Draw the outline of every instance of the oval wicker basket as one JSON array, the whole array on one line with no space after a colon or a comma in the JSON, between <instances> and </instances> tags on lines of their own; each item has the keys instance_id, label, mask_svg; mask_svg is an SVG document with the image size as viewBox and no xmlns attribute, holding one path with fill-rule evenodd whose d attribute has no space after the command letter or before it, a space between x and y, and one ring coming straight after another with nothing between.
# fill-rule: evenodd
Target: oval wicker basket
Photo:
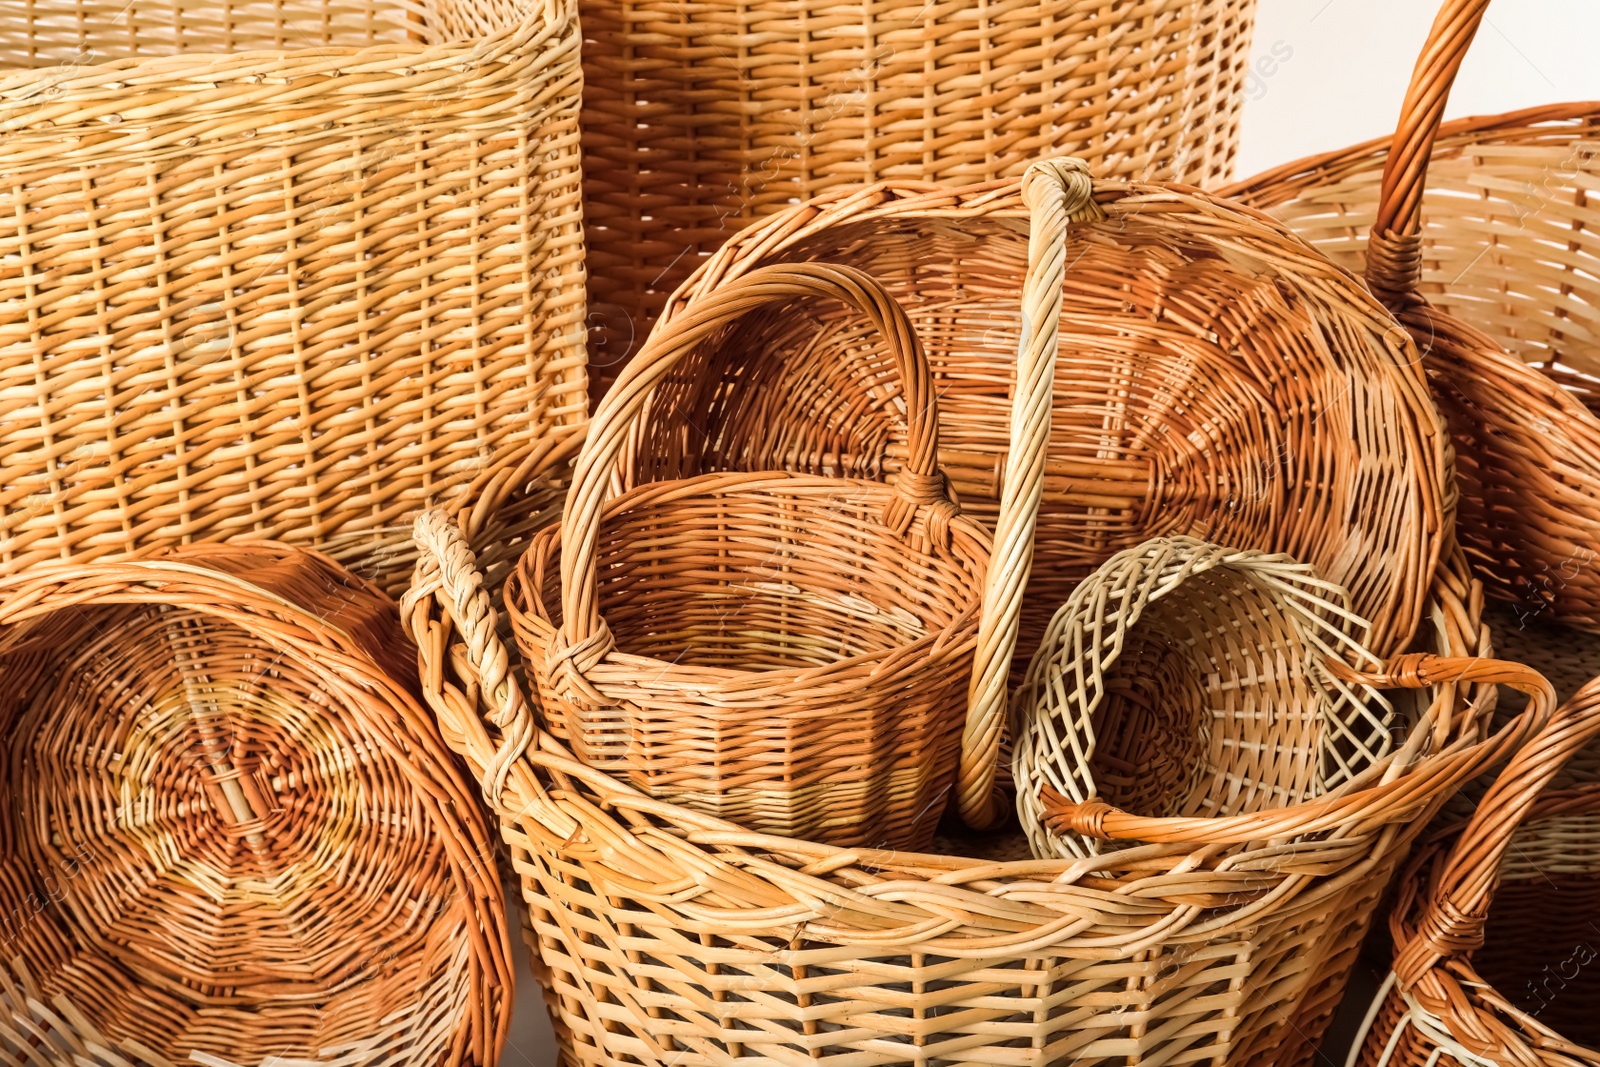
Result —
<instances>
[{"instance_id":1,"label":"oval wicker basket","mask_svg":"<svg viewBox=\"0 0 1600 1067\"><path fill-rule=\"evenodd\" d=\"M1397 132L1389 138L1287 164L1224 190L1222 194L1268 211L1331 257L1366 275L1372 288L1412 330L1424 352L1434 392L1454 435L1461 486L1460 539L1495 597L1519 604L1521 613L1600 630L1600 461L1600 361L1594 354L1600 314L1600 219L1591 197L1600 168L1600 103L1557 105L1439 125L1449 90L1487 7L1487 0L1449 0L1441 9L1416 68Z\"/></svg>"},{"instance_id":2,"label":"oval wicker basket","mask_svg":"<svg viewBox=\"0 0 1600 1067\"><path fill-rule=\"evenodd\" d=\"M965 184L1018 175L1040 154L1067 152L1090 160L1098 174L1214 185L1231 176L1247 79L1256 0L1030 0L1005 6L931 5L920 0L819 6L715 0L584 0L584 223L590 258L591 364L598 390L615 377L623 359L642 344L664 301L710 251L747 223L833 189L895 178Z\"/></svg>"},{"instance_id":3,"label":"oval wicker basket","mask_svg":"<svg viewBox=\"0 0 1600 1067\"><path fill-rule=\"evenodd\" d=\"M0 702L8 786L0 798L0 951L7 969L0 991L0 1049L26 1063L81 1062L40 1054L87 1044L113 1064L381 1063L395 1067L495 1067L509 1018L511 963L492 838L476 801L416 696L415 670L391 600L324 557L269 543L191 546L122 560L39 568L0 579Z\"/></svg>"},{"instance_id":4,"label":"oval wicker basket","mask_svg":"<svg viewBox=\"0 0 1600 1067\"><path fill-rule=\"evenodd\" d=\"M1392 970L1377 995L1349 1058L1352 1067L1426 1067L1438 1063L1526 1065L1530 1067L1582 1067L1600 1064L1600 1030L1595 1013L1600 932L1595 926L1600 890L1600 761L1591 741L1600 731L1600 678L1578 687L1549 728L1520 751L1482 798L1473 817L1442 830L1421 849L1403 876L1389 923L1395 947Z\"/></svg>"},{"instance_id":5,"label":"oval wicker basket","mask_svg":"<svg viewBox=\"0 0 1600 1067\"><path fill-rule=\"evenodd\" d=\"M396 592L409 575L409 519L426 504L455 500L512 452L537 450L542 470L577 439L586 409L578 140L579 43L575 0L445 3L404 0L240 0L180 5L138 0L98 10L54 2L0 12L0 318L0 424L0 570L204 539L267 537L320 548Z\"/></svg>"},{"instance_id":6,"label":"oval wicker basket","mask_svg":"<svg viewBox=\"0 0 1600 1067\"><path fill-rule=\"evenodd\" d=\"M1380 656L1403 650L1415 631L1451 515L1448 439L1417 367L1414 343L1359 283L1264 216L1186 188L1096 180L1086 196L1080 162L1051 159L1023 179L953 190L897 183L823 197L749 228L729 241L675 297L657 328L665 331L719 288L765 264L814 260L855 264L877 278L907 310L927 350L939 397L941 461L966 511L995 529L995 558L1020 560L1021 640L1030 651L1075 585L1113 554L1155 536L1185 534L1240 547L1289 553L1348 590ZM662 383L633 446L627 474L643 482L727 470L785 469L894 479L907 454L903 432L881 387L883 346L839 314L802 317L751 314ZM963 812L982 823L989 794L963 796ZM1004 689L1004 672L978 684Z\"/></svg>"},{"instance_id":7,"label":"oval wicker basket","mask_svg":"<svg viewBox=\"0 0 1600 1067\"><path fill-rule=\"evenodd\" d=\"M1349 610L1347 593L1288 556L1242 551L1182 537L1156 540L1118 554L1085 580L1056 614L1013 699L1011 737L1019 819L1036 856L1068 858L1097 855L1108 845L1160 835L1172 820L1233 815L1304 803L1369 771L1391 754L1396 732L1395 708L1369 686L1347 684L1324 662L1353 660L1367 670L1381 665L1360 643L1367 626Z\"/></svg>"},{"instance_id":8,"label":"oval wicker basket","mask_svg":"<svg viewBox=\"0 0 1600 1067\"><path fill-rule=\"evenodd\" d=\"M517 641L532 667L552 729L592 766L625 775L638 789L769 832L887 848L925 846L943 811L956 767L989 549L987 535L950 501L936 463L937 408L925 359L907 317L868 276L850 269L800 263L750 273L653 337L601 404L575 468L562 522L536 535L506 587L505 600ZM912 456L899 485L775 472L719 475L648 484L607 502L606 486L631 425L655 385L675 364L754 308L794 317L808 316L818 301L843 304L891 342L897 374L892 386L905 402Z\"/></svg>"},{"instance_id":9,"label":"oval wicker basket","mask_svg":"<svg viewBox=\"0 0 1600 1067\"><path fill-rule=\"evenodd\" d=\"M495 631L495 614L463 537L430 514L419 521L420 563L401 613L422 654L425 693L447 739L487 785L520 872L535 956L566 1063L695 1067L746 1059L1040 1067L1067 1062L1101 1065L1184 1061L1287 1066L1310 1061L1390 874L1428 818L1456 786L1504 757L1549 718L1548 685L1525 668L1487 659L1487 633L1476 623L1481 601L1455 552L1432 588L1430 643L1448 657L1409 656L1371 684L1423 686L1412 720L1427 754L1373 784L1277 811L1198 821L1166 842L1076 861L1012 859L1026 844L985 832L929 854L852 849L763 834L645 795L585 765L535 723ZM1536 704L1488 740L1491 682L1505 680L1533 692ZM957 850L980 847L989 853L963 859Z\"/></svg>"}]
</instances>

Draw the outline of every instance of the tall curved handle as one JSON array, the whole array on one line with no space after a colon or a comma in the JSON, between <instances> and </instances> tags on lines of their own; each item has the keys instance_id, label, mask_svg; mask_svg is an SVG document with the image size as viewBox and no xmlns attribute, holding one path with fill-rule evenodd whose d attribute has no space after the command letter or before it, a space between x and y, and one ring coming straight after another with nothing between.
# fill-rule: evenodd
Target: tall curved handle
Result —
<instances>
[{"instance_id":1,"label":"tall curved handle","mask_svg":"<svg viewBox=\"0 0 1600 1067\"><path fill-rule=\"evenodd\" d=\"M1040 796L1044 819L1050 830L1110 840L1135 840L1154 843L1188 842L1230 845L1334 830L1360 815L1380 812L1387 806L1410 807L1417 792L1416 776L1409 776L1287 807L1230 816L1210 817L1152 817L1128 813L1097 799L1075 803L1048 789ZM1523 664L1477 657L1443 657L1427 654L1408 654L1391 659L1380 672L1360 672L1337 660L1328 661L1329 673L1379 689L1426 688L1449 682L1508 685L1530 696L1528 708L1491 740L1496 749L1514 749L1548 722L1556 698L1546 678ZM1454 786L1482 766L1481 754L1468 751L1442 757L1432 776L1435 783L1443 775Z\"/></svg>"},{"instance_id":2,"label":"tall curved handle","mask_svg":"<svg viewBox=\"0 0 1600 1067\"><path fill-rule=\"evenodd\" d=\"M919 507L930 506L946 518L956 512L937 462L938 439L937 412L931 371L908 316L890 294L869 275L853 267L805 262L763 267L717 288L696 306L653 335L612 386L591 421L566 500L560 569L563 618L550 651L552 673L574 672L580 676L612 650L612 637L599 611L597 569L600 519L610 490L614 465L651 393L672 367L718 330L756 307L799 296L837 299L858 308L889 343L901 381L907 416L910 455L896 485L897 494L883 518L887 526L903 532ZM935 536L949 531L945 524L930 524Z\"/></svg>"},{"instance_id":3,"label":"tall curved handle","mask_svg":"<svg viewBox=\"0 0 1600 1067\"><path fill-rule=\"evenodd\" d=\"M1378 208L1369 241L1365 274L1370 289L1393 311L1419 300L1421 211L1429 161L1453 84L1487 9L1489 0L1444 0L1412 75L1385 165Z\"/></svg>"},{"instance_id":4,"label":"tall curved handle","mask_svg":"<svg viewBox=\"0 0 1600 1067\"><path fill-rule=\"evenodd\" d=\"M1590 682L1558 709L1547 726L1515 754L1479 803L1444 862L1430 898L1407 943L1397 945L1393 970L1402 988L1409 988L1439 962L1464 956L1482 945L1486 915L1500 864L1516 829L1534 808L1543 790L1568 761L1600 732L1600 678Z\"/></svg>"},{"instance_id":5,"label":"tall curved handle","mask_svg":"<svg viewBox=\"0 0 1600 1067\"><path fill-rule=\"evenodd\" d=\"M1022 178L1022 195L1030 213L1028 273L1024 282L1021 331L1006 464L989 568L986 578L978 640L968 694L968 716L964 729L957 792L960 815L969 826L982 829L995 825L1007 812L995 786L1005 716L1007 683L1018 634L1023 593L1031 572L1034 533L1044 488L1066 260L1066 235L1071 224L1105 217L1095 200L1087 164L1079 158L1061 157L1032 163Z\"/></svg>"}]
</instances>

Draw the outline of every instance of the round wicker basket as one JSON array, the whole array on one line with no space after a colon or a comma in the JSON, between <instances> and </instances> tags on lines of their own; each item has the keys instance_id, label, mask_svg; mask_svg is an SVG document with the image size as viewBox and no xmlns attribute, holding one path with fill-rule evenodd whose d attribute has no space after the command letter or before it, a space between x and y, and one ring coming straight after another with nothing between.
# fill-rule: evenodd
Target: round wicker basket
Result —
<instances>
[{"instance_id":1,"label":"round wicker basket","mask_svg":"<svg viewBox=\"0 0 1600 1067\"><path fill-rule=\"evenodd\" d=\"M551 729L589 765L623 775L640 790L762 830L850 845L925 847L939 821L955 775L989 553L988 537L948 497L937 463L937 406L926 361L906 315L871 278L853 269L796 263L749 273L655 335L602 402L576 467L561 523L536 535L506 587L505 600L517 640L532 667ZM898 484L773 472L721 474L643 485L608 502L605 489L630 427L656 382L704 343L756 308L796 318L841 303L890 343L909 425L911 458Z\"/></svg>"},{"instance_id":2,"label":"round wicker basket","mask_svg":"<svg viewBox=\"0 0 1600 1067\"><path fill-rule=\"evenodd\" d=\"M121 560L36 568L0 579L0 712L8 786L0 800L0 953L7 963L0 998L0 1057L21 1063L192 1064L379 1063L396 1067L495 1067L509 1018L511 973L500 886L481 810L414 694L416 671L391 601L324 557L262 542L195 546ZM73 1059L67 1052L86 1045L101 1059Z\"/></svg>"},{"instance_id":3,"label":"round wicker basket","mask_svg":"<svg viewBox=\"0 0 1600 1067\"><path fill-rule=\"evenodd\" d=\"M1118 554L1082 582L1056 614L1013 699L1011 737L1019 819L1037 857L1083 857L1164 829L1168 819L1234 815L1303 803L1360 775L1391 754L1397 733L1394 706L1369 686L1348 684L1325 664L1352 661L1368 671L1381 665L1360 643L1367 626L1349 611L1348 594L1287 556L1244 551L1178 537L1157 539Z\"/></svg>"},{"instance_id":4,"label":"round wicker basket","mask_svg":"<svg viewBox=\"0 0 1600 1067\"><path fill-rule=\"evenodd\" d=\"M1549 686L1525 668L1487 658L1487 633L1476 622L1481 600L1456 552L1433 585L1428 644L1445 656L1404 657L1371 685L1421 687L1392 694L1416 727L1401 755L1380 772L1308 804L1174 825L1168 840L1075 861L1030 859L1020 835L979 834L922 854L834 846L759 833L645 794L585 765L536 724L495 630L495 614L464 539L445 520L423 516L418 571L401 609L424 663L424 691L445 735L496 799L502 830L521 872L530 932L565 1063L693 1067L752 1059L1044 1067L1063 1062L1103 1065L1181 1060L1284 1067L1310 1062L1390 875L1421 828L1456 786L1507 756L1549 718ZM1495 681L1511 681L1534 695L1533 706L1489 737Z\"/></svg>"},{"instance_id":5,"label":"round wicker basket","mask_svg":"<svg viewBox=\"0 0 1600 1067\"><path fill-rule=\"evenodd\" d=\"M1436 397L1455 438L1461 489L1460 539L1494 596L1518 604L1520 612L1591 630L1600 625L1600 392L1600 364L1594 344L1600 325L1600 222L1591 195L1600 170L1600 104L1585 101L1440 124L1451 86L1487 8L1487 0L1451 0L1443 5L1416 68L1397 132L1391 137L1291 163L1222 190L1221 194L1269 212L1335 260L1360 273L1417 337Z\"/></svg>"},{"instance_id":6,"label":"round wicker basket","mask_svg":"<svg viewBox=\"0 0 1600 1067\"><path fill-rule=\"evenodd\" d=\"M409 519L426 505L455 500L515 453L534 451L543 471L580 435L586 408L578 142L579 42L575 0L232 0L178 4L133 0L102 6L49 2L0 10L0 254L0 571L204 539L267 537L323 550L395 593L410 573Z\"/></svg>"}]
</instances>

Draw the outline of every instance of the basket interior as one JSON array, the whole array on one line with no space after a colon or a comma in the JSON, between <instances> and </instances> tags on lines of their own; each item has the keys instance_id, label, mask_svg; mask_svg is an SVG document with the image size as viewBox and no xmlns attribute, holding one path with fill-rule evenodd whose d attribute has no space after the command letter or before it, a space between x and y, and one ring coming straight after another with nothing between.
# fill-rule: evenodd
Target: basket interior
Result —
<instances>
[{"instance_id":1,"label":"basket interior","mask_svg":"<svg viewBox=\"0 0 1600 1067\"><path fill-rule=\"evenodd\" d=\"M1285 806L1310 798L1318 791L1325 694L1309 668L1311 651L1283 610L1262 588L1237 572L1220 567L1189 578L1149 606L1124 636L1124 650L1106 673L1104 698L1092 715L1097 746L1089 768L1102 799L1124 810L1148 816L1209 816L1238 814Z\"/></svg>"},{"instance_id":2,"label":"basket interior","mask_svg":"<svg viewBox=\"0 0 1600 1067\"><path fill-rule=\"evenodd\" d=\"M1403 576L1430 534L1420 521L1424 458L1393 455L1395 428L1417 423L1389 378L1397 372L1374 323L1325 304L1241 252L1223 251L1132 207L1102 226L1072 229L1049 457L1020 647L1034 647L1054 611L1076 584L1115 552L1167 533L1187 533L1220 543L1291 553L1351 590L1357 612L1374 621L1374 642L1381 653L1412 593ZM638 469L641 481L715 470L787 469L872 476L894 471L904 454L904 418L887 351L862 325L829 309L771 308L748 314L678 367L662 388ZM871 273L906 307L928 352L938 392L941 460L970 515L991 523L998 509L1027 257L1027 220L995 216L955 219L908 216L839 223L763 258L851 263Z\"/></svg>"},{"instance_id":3,"label":"basket interior","mask_svg":"<svg viewBox=\"0 0 1600 1067\"><path fill-rule=\"evenodd\" d=\"M661 502L631 503L638 491L614 503L601 527L599 606L621 652L688 666L750 671L816 668L863 656L879 656L936 636L963 617L971 622L981 589L982 559L962 550L959 533L955 552L933 547L923 534L920 518L904 540L883 526L880 515L892 494L879 484L787 478L760 487L713 492ZM560 625L560 588L553 559L539 590L544 617Z\"/></svg>"},{"instance_id":4,"label":"basket interior","mask_svg":"<svg viewBox=\"0 0 1600 1067\"><path fill-rule=\"evenodd\" d=\"M305 664L232 623L188 609L113 604L51 614L0 660L0 705L10 785L0 796L0 934L8 961L20 961L49 1001L62 997L112 1040L141 1042L175 1062L188 1062L191 1050L249 1064L274 1056L311 1059L365 1042L421 1063L443 1058L469 1005L464 929L473 919L453 879L439 829L400 764L375 746L349 706Z\"/></svg>"},{"instance_id":5,"label":"basket interior","mask_svg":"<svg viewBox=\"0 0 1600 1067\"><path fill-rule=\"evenodd\" d=\"M0 70L56 68L63 82L81 67L119 60L181 54L361 47L384 44L434 44L480 36L511 25L531 5L507 0L474 4L468 0L209 0L203 3L156 3L140 0L94 7L77 0L39 0L0 13Z\"/></svg>"}]
</instances>

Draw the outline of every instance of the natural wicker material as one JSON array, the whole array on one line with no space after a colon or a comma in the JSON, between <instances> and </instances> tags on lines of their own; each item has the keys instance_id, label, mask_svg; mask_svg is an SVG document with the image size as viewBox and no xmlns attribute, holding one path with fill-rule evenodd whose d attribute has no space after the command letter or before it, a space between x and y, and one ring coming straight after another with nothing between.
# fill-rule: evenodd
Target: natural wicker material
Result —
<instances>
[{"instance_id":1,"label":"natural wicker material","mask_svg":"<svg viewBox=\"0 0 1600 1067\"><path fill-rule=\"evenodd\" d=\"M1302 803L1362 773L1387 756L1393 747L1394 707L1370 687L1348 685L1326 669L1326 659L1353 660L1368 670L1381 665L1360 644L1367 627L1349 612L1347 593L1287 556L1243 551L1182 537L1155 540L1118 554L1078 586L1055 616L1013 700L1011 736L1019 818L1036 856L1069 858L1099 854L1106 839L1052 828L1067 823L1102 823L1114 817L1134 827L1143 816L1158 833L1169 817L1227 816Z\"/></svg>"},{"instance_id":2,"label":"natural wicker material","mask_svg":"<svg viewBox=\"0 0 1600 1067\"><path fill-rule=\"evenodd\" d=\"M23 989L0 989L0 1058L47 1028L49 1048L88 1042L151 1065L303 1062L431 1067L494 1067L508 1021L511 974L501 892L479 807L415 695L415 671L391 601L324 557L260 542L193 546L128 559L39 567L0 579L0 709L8 787L0 795L0 946Z\"/></svg>"},{"instance_id":3,"label":"natural wicker material","mask_svg":"<svg viewBox=\"0 0 1600 1067\"><path fill-rule=\"evenodd\" d=\"M1173 840L1079 861L991 860L830 846L758 833L641 793L579 761L534 722L496 633L494 613L463 538L429 515L419 523L419 565L401 612L420 649L425 693L446 737L489 789L522 880L536 958L566 1065L701 1067L738 1060L833 1065L1125 1065L1179 1062L1290 1065L1309 1061L1387 876L1423 823L1455 785L1506 755L1548 717L1548 689L1527 670L1476 655L1460 658L1404 657L1396 675L1369 681L1430 686L1420 696L1409 751L1432 750L1409 765L1394 764L1384 784L1346 790L1313 803L1174 829ZM1454 656L1486 651L1487 635L1476 623L1479 600L1454 556L1434 587L1429 641ZM1483 744L1491 693L1477 683L1507 678L1541 695L1539 705Z\"/></svg>"},{"instance_id":4,"label":"natural wicker material","mask_svg":"<svg viewBox=\"0 0 1600 1067\"><path fill-rule=\"evenodd\" d=\"M1573 626L1600 627L1600 399L1595 390L1600 370L1595 348L1600 322L1600 217L1591 197L1600 169L1600 103L1568 104L1439 125L1450 86L1487 6L1487 0L1451 0L1443 6L1419 61L1395 136L1285 165L1223 192L1278 216L1323 251L1359 272L1419 339L1440 405L1454 434L1461 478L1461 539L1494 595ZM1367 232L1375 233L1372 256L1365 255Z\"/></svg>"},{"instance_id":5,"label":"natural wicker material","mask_svg":"<svg viewBox=\"0 0 1600 1067\"><path fill-rule=\"evenodd\" d=\"M1256 0L1015 0L977 5L902 0L825 6L705 0L584 0L584 220L590 253L591 320L596 330L591 355L597 385L612 380L629 351L638 351L666 297L726 238L751 221L835 188L892 179L964 184L1017 176L1040 154L1064 151L1090 160L1097 175L1213 185L1231 176L1248 67Z\"/></svg>"},{"instance_id":6,"label":"natural wicker material","mask_svg":"<svg viewBox=\"0 0 1600 1067\"><path fill-rule=\"evenodd\" d=\"M1517 755L1482 799L1472 820L1456 824L1422 849L1402 880L1389 926L1396 946L1393 969L1375 1001L1349 1062L1370 1067L1430 1067L1438 1062L1566 1067L1600 1064L1600 1031L1594 1007L1600 992L1595 969L1600 943L1594 919L1600 906L1600 778L1595 777L1593 745L1585 746L1600 730L1599 678L1577 690L1548 729ZM1584 781L1572 784L1568 762L1576 755L1585 766ZM1569 777L1561 789L1546 789L1558 775Z\"/></svg>"},{"instance_id":7,"label":"natural wicker material","mask_svg":"<svg viewBox=\"0 0 1600 1067\"><path fill-rule=\"evenodd\" d=\"M1415 630L1449 519L1449 445L1405 334L1358 283L1271 221L1190 189L1084 179L1070 161L1052 159L1024 179L956 190L898 183L827 196L754 226L724 245L663 313L662 330L729 282L764 264L810 260L854 263L885 284L908 311L929 354L940 404L940 459L966 511L995 528L995 559L1032 561L1032 579L1021 599L1023 649L1036 647L1052 614L1081 579L1116 552L1160 535L1185 534L1240 547L1291 554L1350 591L1356 612L1372 622L1371 648L1382 656L1403 650ZM749 315L664 382L634 450L633 476L645 480L778 467L822 473L893 477L907 455L904 437L880 388L883 348L851 321L825 311L809 316ZM981 822L991 798L970 774L962 810ZM985 725L989 744L998 744L999 721ZM978 684L1003 690L1003 672Z\"/></svg>"},{"instance_id":8,"label":"natural wicker material","mask_svg":"<svg viewBox=\"0 0 1600 1067\"><path fill-rule=\"evenodd\" d=\"M944 808L956 765L988 553L987 535L950 500L937 461L937 410L927 363L905 313L869 277L853 269L801 263L750 273L652 337L600 406L576 466L561 523L537 534L506 588L506 602L518 643L531 664L552 729L588 764L625 775L640 789L765 831L882 848L925 846ZM786 473L722 474L645 485L608 502L607 489L620 450L655 384L678 362L756 308L791 318L810 317L818 300L842 304L891 344L897 374L892 383L908 418L911 456L898 485Z\"/></svg>"},{"instance_id":9,"label":"natural wicker material","mask_svg":"<svg viewBox=\"0 0 1600 1067\"><path fill-rule=\"evenodd\" d=\"M183 5L142 0L94 8L52 0L0 12L0 301L0 570L202 539L265 537L319 547L395 590L409 575L409 518L428 503L455 499L510 452L537 447L548 462L582 427L586 401L578 144L579 48L574 0L435 3L430 0L219 0Z\"/></svg>"}]
</instances>

